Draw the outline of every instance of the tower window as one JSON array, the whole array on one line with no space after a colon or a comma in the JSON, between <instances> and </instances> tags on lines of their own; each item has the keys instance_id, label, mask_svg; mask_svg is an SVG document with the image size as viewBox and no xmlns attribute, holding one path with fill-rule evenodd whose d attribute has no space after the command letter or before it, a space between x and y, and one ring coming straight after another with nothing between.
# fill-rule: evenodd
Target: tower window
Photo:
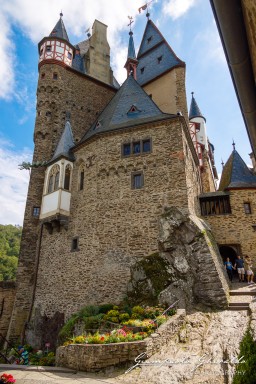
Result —
<instances>
[{"instance_id":1,"label":"tower window","mask_svg":"<svg viewBox=\"0 0 256 384\"><path fill-rule=\"evenodd\" d=\"M57 73L53 73L53 79L56 80L58 79L58 74Z\"/></svg>"},{"instance_id":2,"label":"tower window","mask_svg":"<svg viewBox=\"0 0 256 384\"><path fill-rule=\"evenodd\" d=\"M147 38L147 42L148 44L152 41L153 37L154 36L149 36L151 37Z\"/></svg>"},{"instance_id":3,"label":"tower window","mask_svg":"<svg viewBox=\"0 0 256 384\"><path fill-rule=\"evenodd\" d=\"M42 73L41 75L41 79L45 79L45 73Z\"/></svg>"},{"instance_id":4,"label":"tower window","mask_svg":"<svg viewBox=\"0 0 256 384\"><path fill-rule=\"evenodd\" d=\"M48 187L48 193L49 193L53 192L59 188L59 178L60 174L59 171L59 167L60 166L56 165L54 166L53 166L50 172Z\"/></svg>"},{"instance_id":5,"label":"tower window","mask_svg":"<svg viewBox=\"0 0 256 384\"><path fill-rule=\"evenodd\" d=\"M71 169L70 165L67 165L65 169L64 185L64 189L66 190L70 190L70 185L71 173Z\"/></svg>"},{"instance_id":6,"label":"tower window","mask_svg":"<svg viewBox=\"0 0 256 384\"><path fill-rule=\"evenodd\" d=\"M80 179L79 186L79 190L83 190L84 188L84 171L83 169L80 173Z\"/></svg>"},{"instance_id":7,"label":"tower window","mask_svg":"<svg viewBox=\"0 0 256 384\"><path fill-rule=\"evenodd\" d=\"M46 52L51 52L51 45L47 45L46 48Z\"/></svg>"},{"instance_id":8,"label":"tower window","mask_svg":"<svg viewBox=\"0 0 256 384\"><path fill-rule=\"evenodd\" d=\"M51 116L51 112L49 111L47 111L45 115L48 117L50 117Z\"/></svg>"},{"instance_id":9,"label":"tower window","mask_svg":"<svg viewBox=\"0 0 256 384\"><path fill-rule=\"evenodd\" d=\"M139 140L138 142L134 142L133 145L133 154L137 154L140 153L141 149L141 144Z\"/></svg>"},{"instance_id":10,"label":"tower window","mask_svg":"<svg viewBox=\"0 0 256 384\"><path fill-rule=\"evenodd\" d=\"M145 139L147 140L143 140L142 143L142 149L143 153L146 153L151 151L151 140L149 139Z\"/></svg>"},{"instance_id":11,"label":"tower window","mask_svg":"<svg viewBox=\"0 0 256 384\"><path fill-rule=\"evenodd\" d=\"M123 156L129 156L131 153L131 144L129 143L125 144L123 144L123 150L122 152Z\"/></svg>"},{"instance_id":12,"label":"tower window","mask_svg":"<svg viewBox=\"0 0 256 384\"><path fill-rule=\"evenodd\" d=\"M132 173L131 177L132 177L131 183L132 189L140 189L142 188L144 184L144 180L143 173L141 172L134 172L136 173Z\"/></svg>"},{"instance_id":13,"label":"tower window","mask_svg":"<svg viewBox=\"0 0 256 384\"><path fill-rule=\"evenodd\" d=\"M34 217L38 218L40 214L40 207L33 207L33 212L32 213L33 217Z\"/></svg>"},{"instance_id":14,"label":"tower window","mask_svg":"<svg viewBox=\"0 0 256 384\"><path fill-rule=\"evenodd\" d=\"M245 202L247 203L244 203L244 210L245 214L251 214L252 213L251 208L251 206L249 202Z\"/></svg>"},{"instance_id":15,"label":"tower window","mask_svg":"<svg viewBox=\"0 0 256 384\"><path fill-rule=\"evenodd\" d=\"M68 54L68 59L72 60L70 59L72 59L72 55L69 51Z\"/></svg>"},{"instance_id":16,"label":"tower window","mask_svg":"<svg viewBox=\"0 0 256 384\"><path fill-rule=\"evenodd\" d=\"M79 250L78 246L78 242L79 238L77 237L76 237L72 239L71 250L72 251L77 251Z\"/></svg>"},{"instance_id":17,"label":"tower window","mask_svg":"<svg viewBox=\"0 0 256 384\"><path fill-rule=\"evenodd\" d=\"M158 63L159 65L162 60L163 56L159 56L157 59L158 61Z\"/></svg>"},{"instance_id":18,"label":"tower window","mask_svg":"<svg viewBox=\"0 0 256 384\"><path fill-rule=\"evenodd\" d=\"M140 70L142 75L144 73L145 67L142 67Z\"/></svg>"}]
</instances>

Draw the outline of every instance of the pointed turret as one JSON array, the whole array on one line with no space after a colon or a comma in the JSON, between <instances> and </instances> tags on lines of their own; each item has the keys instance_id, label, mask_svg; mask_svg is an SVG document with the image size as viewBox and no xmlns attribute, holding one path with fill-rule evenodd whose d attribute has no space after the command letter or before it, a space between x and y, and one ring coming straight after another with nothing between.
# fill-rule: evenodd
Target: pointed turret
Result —
<instances>
[{"instance_id":1,"label":"pointed turret","mask_svg":"<svg viewBox=\"0 0 256 384\"><path fill-rule=\"evenodd\" d=\"M48 37L44 37L38 44L39 54L39 68L46 62L50 60L56 64L64 66L72 66L72 62L75 52L75 47L70 43L62 18L63 14L61 12L59 21L57 23Z\"/></svg>"},{"instance_id":2,"label":"pointed turret","mask_svg":"<svg viewBox=\"0 0 256 384\"><path fill-rule=\"evenodd\" d=\"M51 162L52 162L62 157L64 157L72 161L75 160L73 156L70 152L71 147L75 145L74 141L70 122L67 120L65 124L65 127L58 144L56 148L53 156L51 160Z\"/></svg>"},{"instance_id":3,"label":"pointed turret","mask_svg":"<svg viewBox=\"0 0 256 384\"><path fill-rule=\"evenodd\" d=\"M152 20L148 20L146 27L139 50L137 57L139 62L137 75L139 84L144 85L149 82L171 70L172 68L177 67L184 67L185 63L178 58Z\"/></svg>"},{"instance_id":4,"label":"pointed turret","mask_svg":"<svg viewBox=\"0 0 256 384\"><path fill-rule=\"evenodd\" d=\"M196 101L194 97L194 92L192 92L192 98L190 108L189 114L189 118L190 120L197 117L203 118L206 123L206 120L201 112Z\"/></svg>"},{"instance_id":5,"label":"pointed turret","mask_svg":"<svg viewBox=\"0 0 256 384\"><path fill-rule=\"evenodd\" d=\"M69 40L65 27L64 23L62 19L63 14L61 12L60 14L60 18L58 22L56 24L49 36L49 37L53 37L60 38L69 42Z\"/></svg>"},{"instance_id":6,"label":"pointed turret","mask_svg":"<svg viewBox=\"0 0 256 384\"><path fill-rule=\"evenodd\" d=\"M223 191L235 188L237 189L242 188L256 188L256 176L252 173L238 153L235 148L234 148L229 158L224 166L219 187L219 191Z\"/></svg>"},{"instance_id":7,"label":"pointed turret","mask_svg":"<svg viewBox=\"0 0 256 384\"><path fill-rule=\"evenodd\" d=\"M199 144L204 146L204 147L207 151L209 150L207 134L206 129L206 120L202 113L201 112L199 107L194 97L194 92L191 92L192 96L189 114L189 117L190 123L194 123L196 127L196 135L197 141Z\"/></svg>"},{"instance_id":8,"label":"pointed turret","mask_svg":"<svg viewBox=\"0 0 256 384\"><path fill-rule=\"evenodd\" d=\"M135 50L133 37L133 33L130 29L129 36L130 34L128 48L127 60L124 67L126 68L127 72L127 78L131 72L136 81L137 77L137 73L138 59L137 61Z\"/></svg>"}]
</instances>

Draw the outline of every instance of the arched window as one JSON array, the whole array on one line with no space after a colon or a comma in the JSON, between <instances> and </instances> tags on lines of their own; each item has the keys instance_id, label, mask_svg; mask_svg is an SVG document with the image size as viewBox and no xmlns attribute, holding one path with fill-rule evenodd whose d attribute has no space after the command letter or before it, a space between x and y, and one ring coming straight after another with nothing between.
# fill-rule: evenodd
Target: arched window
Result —
<instances>
[{"instance_id":1,"label":"arched window","mask_svg":"<svg viewBox=\"0 0 256 384\"><path fill-rule=\"evenodd\" d=\"M70 190L70 186L71 174L71 166L68 164L65 168L64 186L65 191L66 190Z\"/></svg>"},{"instance_id":2,"label":"arched window","mask_svg":"<svg viewBox=\"0 0 256 384\"><path fill-rule=\"evenodd\" d=\"M59 183L60 169L58 165L54 165L51 170L49 176L48 189L48 193L50 193L58 189L59 187Z\"/></svg>"}]
</instances>

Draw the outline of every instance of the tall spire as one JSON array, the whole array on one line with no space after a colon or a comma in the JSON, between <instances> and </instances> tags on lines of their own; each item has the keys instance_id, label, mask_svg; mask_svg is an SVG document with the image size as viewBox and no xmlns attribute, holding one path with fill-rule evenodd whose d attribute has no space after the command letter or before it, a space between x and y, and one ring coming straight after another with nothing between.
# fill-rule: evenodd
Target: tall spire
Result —
<instances>
[{"instance_id":1,"label":"tall spire","mask_svg":"<svg viewBox=\"0 0 256 384\"><path fill-rule=\"evenodd\" d=\"M69 40L65 27L64 23L62 19L63 15L62 11L60 14L60 18L59 20L52 31L49 36L51 37L55 37L63 39L69 42Z\"/></svg>"},{"instance_id":2,"label":"tall spire","mask_svg":"<svg viewBox=\"0 0 256 384\"><path fill-rule=\"evenodd\" d=\"M127 78L132 72L132 74L136 81L136 70L138 63L138 59L137 61L135 50L133 37L133 33L131 30L131 25L133 22L132 17L128 16L128 17L130 21L128 25L129 27L130 25L129 38L128 49L127 60L124 67L127 69Z\"/></svg>"},{"instance_id":3,"label":"tall spire","mask_svg":"<svg viewBox=\"0 0 256 384\"><path fill-rule=\"evenodd\" d=\"M190 104L189 119L191 119L196 117L200 117L204 119L206 123L206 120L204 116L202 114L194 97L194 92L191 92L192 96L191 105Z\"/></svg>"}]
</instances>

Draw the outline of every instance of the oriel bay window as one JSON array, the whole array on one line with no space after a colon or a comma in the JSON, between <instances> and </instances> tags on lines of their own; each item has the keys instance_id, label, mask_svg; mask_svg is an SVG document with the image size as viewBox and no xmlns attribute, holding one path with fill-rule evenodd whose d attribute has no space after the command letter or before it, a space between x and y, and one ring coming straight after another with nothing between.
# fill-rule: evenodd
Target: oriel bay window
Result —
<instances>
[{"instance_id":1,"label":"oriel bay window","mask_svg":"<svg viewBox=\"0 0 256 384\"><path fill-rule=\"evenodd\" d=\"M50 172L49 176L48 187L47 192L49 193L53 192L59 188L59 183L60 169L58 165L54 165L56 166L53 166Z\"/></svg>"},{"instance_id":2,"label":"oriel bay window","mask_svg":"<svg viewBox=\"0 0 256 384\"><path fill-rule=\"evenodd\" d=\"M202 216L216 215L231 214L231 208L230 204L229 195L216 195L218 196L200 197L200 201L201 211Z\"/></svg>"}]
</instances>

